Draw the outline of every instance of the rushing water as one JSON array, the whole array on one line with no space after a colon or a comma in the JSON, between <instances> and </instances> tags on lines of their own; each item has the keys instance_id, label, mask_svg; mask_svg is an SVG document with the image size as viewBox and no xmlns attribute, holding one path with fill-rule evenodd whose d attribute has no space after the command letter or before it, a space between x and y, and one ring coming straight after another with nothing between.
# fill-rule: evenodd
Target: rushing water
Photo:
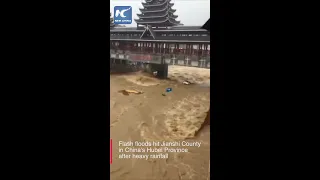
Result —
<instances>
[{"instance_id":1,"label":"rushing water","mask_svg":"<svg viewBox=\"0 0 320 180\"><path fill-rule=\"evenodd\" d=\"M194 85L185 85L174 81L160 80L144 77L140 75L110 75L111 88L110 93L110 110L111 116L110 121L111 137L114 143L113 148L113 160L110 171L112 180L136 180L140 179L151 180L182 180L186 179L199 180L204 180L209 179L210 153L210 136L210 126L206 126L197 133L203 123L210 105L210 87ZM182 152L178 153L170 152L167 158L159 159L139 159L133 158L123 159L119 159L119 150L118 141L146 141L151 142L155 141L166 142L178 142L192 143L194 142L202 144L200 147L194 146L188 148L188 152ZM142 91L142 94L133 94L125 95L118 92L125 89ZM171 87L173 92L165 93L165 89Z\"/></svg>"}]
</instances>

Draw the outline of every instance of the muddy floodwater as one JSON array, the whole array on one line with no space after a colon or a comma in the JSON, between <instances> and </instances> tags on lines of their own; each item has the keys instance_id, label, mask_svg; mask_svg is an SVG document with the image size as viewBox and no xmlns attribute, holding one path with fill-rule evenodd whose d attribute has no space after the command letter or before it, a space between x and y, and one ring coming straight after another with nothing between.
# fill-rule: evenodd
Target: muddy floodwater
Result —
<instances>
[{"instance_id":1,"label":"muddy floodwater","mask_svg":"<svg viewBox=\"0 0 320 180\"><path fill-rule=\"evenodd\" d=\"M201 77L193 77L194 84L186 85L180 82L186 77L190 79L192 75L198 74L187 70L188 75L184 74L182 69L176 68L175 71L169 71L172 80L159 80L141 73L134 73L122 75L110 75L110 111L111 115L110 120L111 137L113 142L113 150L112 161L110 172L111 180L206 180L210 178L210 126L205 126L199 131L207 115L210 105L210 84L208 84L210 79L209 70L196 68ZM119 151L119 144L128 151L124 154ZM159 142L158 146L151 148L148 143L154 142ZM142 152L148 147L151 153ZM128 93L119 93L123 90L129 90ZM172 91L166 92L166 88L171 88Z\"/></svg>"}]
</instances>

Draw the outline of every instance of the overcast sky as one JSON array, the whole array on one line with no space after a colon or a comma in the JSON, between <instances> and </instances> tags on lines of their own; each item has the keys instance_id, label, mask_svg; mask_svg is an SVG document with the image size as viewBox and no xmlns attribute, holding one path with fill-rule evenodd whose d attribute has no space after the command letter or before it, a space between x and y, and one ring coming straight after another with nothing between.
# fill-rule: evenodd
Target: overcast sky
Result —
<instances>
[{"instance_id":1,"label":"overcast sky","mask_svg":"<svg viewBox=\"0 0 320 180\"><path fill-rule=\"evenodd\" d=\"M179 21L186 26L202 26L210 17L210 0L171 0L171 3L174 3L173 9L176 9L175 15L178 15L177 21ZM110 0L110 11L112 14L112 18L114 15L114 6L132 6L133 19L132 24L126 24L127 27L136 27L136 23L135 23L134 19L138 19L137 15L141 11L138 9L143 7L141 3L141 2L145 2L145 0Z\"/></svg>"}]
</instances>

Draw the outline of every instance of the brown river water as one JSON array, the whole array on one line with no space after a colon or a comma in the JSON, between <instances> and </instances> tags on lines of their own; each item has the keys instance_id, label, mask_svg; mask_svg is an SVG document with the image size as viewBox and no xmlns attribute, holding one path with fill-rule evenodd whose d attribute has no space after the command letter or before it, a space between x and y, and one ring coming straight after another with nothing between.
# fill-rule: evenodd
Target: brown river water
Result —
<instances>
[{"instance_id":1,"label":"brown river water","mask_svg":"<svg viewBox=\"0 0 320 180\"><path fill-rule=\"evenodd\" d=\"M199 131L207 115L210 105L210 85L199 85L197 84L185 85L181 83L181 79L173 79L174 76L182 78L186 75L182 74L181 68L176 71L171 71L170 78L175 80L161 80L149 77L141 73L137 73L122 75L110 75L110 112L111 116L110 121L111 136L113 143L113 151L110 173L111 180L205 180L210 179L210 126L206 126ZM131 154L131 158L119 158L120 153L119 150L119 141L131 142L181 142L178 146L168 148L186 148L189 152L166 152L167 156L162 158L132 158L132 154L151 154L149 153L140 153L124 152L128 155ZM200 77L194 77L194 79L202 80L207 83L210 75L203 76L204 69L195 68L202 73ZM142 92L141 94L132 94L126 95L118 92L122 90L134 90ZM198 146L181 146L194 143L202 144ZM172 88L172 92L165 93L166 88ZM187 71L189 73L189 77L197 73ZM135 145L130 148L140 148Z\"/></svg>"}]
</instances>

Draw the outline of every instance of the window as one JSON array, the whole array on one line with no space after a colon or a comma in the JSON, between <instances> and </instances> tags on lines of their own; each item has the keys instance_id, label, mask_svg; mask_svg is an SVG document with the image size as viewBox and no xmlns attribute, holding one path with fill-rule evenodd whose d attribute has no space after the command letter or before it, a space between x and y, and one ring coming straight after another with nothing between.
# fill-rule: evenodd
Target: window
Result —
<instances>
[{"instance_id":1,"label":"window","mask_svg":"<svg viewBox=\"0 0 320 180\"><path fill-rule=\"evenodd\" d=\"M210 45L208 45L207 50L210 50Z\"/></svg>"},{"instance_id":2,"label":"window","mask_svg":"<svg viewBox=\"0 0 320 180\"><path fill-rule=\"evenodd\" d=\"M192 36L192 34L189 34L189 36Z\"/></svg>"},{"instance_id":3,"label":"window","mask_svg":"<svg viewBox=\"0 0 320 180\"><path fill-rule=\"evenodd\" d=\"M209 36L207 34L203 34L200 36Z\"/></svg>"},{"instance_id":4,"label":"window","mask_svg":"<svg viewBox=\"0 0 320 180\"><path fill-rule=\"evenodd\" d=\"M179 44L179 49L186 49L186 44Z\"/></svg>"},{"instance_id":5,"label":"window","mask_svg":"<svg viewBox=\"0 0 320 180\"><path fill-rule=\"evenodd\" d=\"M173 53L175 48L175 44L169 44L170 52Z\"/></svg>"},{"instance_id":6,"label":"window","mask_svg":"<svg viewBox=\"0 0 320 180\"><path fill-rule=\"evenodd\" d=\"M196 44L197 45L193 45L193 49L198 49L198 45Z\"/></svg>"}]
</instances>

